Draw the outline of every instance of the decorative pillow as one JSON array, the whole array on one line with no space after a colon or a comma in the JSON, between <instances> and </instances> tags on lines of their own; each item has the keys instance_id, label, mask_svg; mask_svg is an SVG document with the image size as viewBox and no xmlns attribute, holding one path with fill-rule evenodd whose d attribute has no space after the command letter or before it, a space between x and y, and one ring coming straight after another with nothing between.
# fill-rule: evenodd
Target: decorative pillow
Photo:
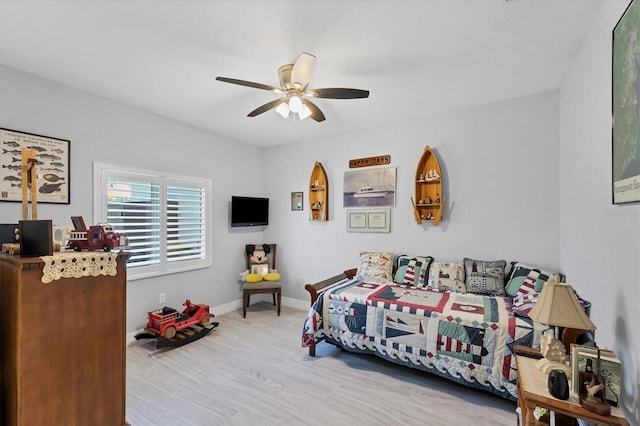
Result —
<instances>
[{"instance_id":1,"label":"decorative pillow","mask_svg":"<svg viewBox=\"0 0 640 426\"><path fill-rule=\"evenodd\" d=\"M506 264L506 260L490 261L485 261L467 258L464 258L465 277L465 281L467 292L484 295L493 296L505 296L504 277Z\"/></svg>"},{"instance_id":2,"label":"decorative pillow","mask_svg":"<svg viewBox=\"0 0 640 426\"><path fill-rule=\"evenodd\" d=\"M466 293L467 291L464 279L464 264L461 262L433 262L430 267L427 288L436 291L444 291L448 290L453 292Z\"/></svg>"},{"instance_id":3,"label":"decorative pillow","mask_svg":"<svg viewBox=\"0 0 640 426\"><path fill-rule=\"evenodd\" d=\"M408 262L407 262L402 265L400 265L400 259L404 258L407 256L403 254L395 256L394 261L395 272L394 277L394 282L398 284L402 284L403 282L404 276L406 272L408 264Z\"/></svg>"},{"instance_id":4,"label":"decorative pillow","mask_svg":"<svg viewBox=\"0 0 640 426\"><path fill-rule=\"evenodd\" d=\"M361 252L360 257L360 261L356 275L366 281L385 282L393 282L392 271L392 267L393 253L389 252Z\"/></svg>"},{"instance_id":5,"label":"decorative pillow","mask_svg":"<svg viewBox=\"0 0 640 426\"><path fill-rule=\"evenodd\" d=\"M537 293L541 292L544 283L557 273L547 271L519 262L512 262L512 268L506 288L506 294L512 296L517 296L520 288L523 286L529 287L534 286ZM561 282L565 282L566 277L562 274L558 274Z\"/></svg>"},{"instance_id":6,"label":"decorative pillow","mask_svg":"<svg viewBox=\"0 0 640 426\"><path fill-rule=\"evenodd\" d=\"M403 284L405 275L408 267L408 263L400 267L399 265L397 268L394 277L394 282L398 284Z\"/></svg>"},{"instance_id":7,"label":"decorative pillow","mask_svg":"<svg viewBox=\"0 0 640 426\"><path fill-rule=\"evenodd\" d=\"M513 312L518 315L523 316L527 316L537 301L539 297L539 293L534 291L533 292L525 293L520 294L514 298L513 303Z\"/></svg>"},{"instance_id":8,"label":"decorative pillow","mask_svg":"<svg viewBox=\"0 0 640 426\"><path fill-rule=\"evenodd\" d=\"M434 258L430 256L409 256L403 255L398 257L398 268L396 274L395 283L408 284L418 287L426 287L429 267Z\"/></svg>"}]
</instances>

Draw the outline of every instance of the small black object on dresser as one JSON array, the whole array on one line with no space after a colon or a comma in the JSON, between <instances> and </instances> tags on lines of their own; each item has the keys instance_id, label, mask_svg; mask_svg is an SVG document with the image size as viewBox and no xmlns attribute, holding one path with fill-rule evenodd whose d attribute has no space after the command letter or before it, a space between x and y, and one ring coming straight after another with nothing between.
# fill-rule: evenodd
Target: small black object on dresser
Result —
<instances>
[{"instance_id":1,"label":"small black object on dresser","mask_svg":"<svg viewBox=\"0 0 640 426\"><path fill-rule=\"evenodd\" d=\"M555 369L550 372L548 378L548 383L549 393L556 398L563 400L567 400L569 397L569 390L568 381L565 373L563 370Z\"/></svg>"},{"instance_id":2,"label":"small black object on dresser","mask_svg":"<svg viewBox=\"0 0 640 426\"><path fill-rule=\"evenodd\" d=\"M19 220L19 231L20 253L22 257L28 257L49 256L53 254L52 220Z\"/></svg>"}]
</instances>

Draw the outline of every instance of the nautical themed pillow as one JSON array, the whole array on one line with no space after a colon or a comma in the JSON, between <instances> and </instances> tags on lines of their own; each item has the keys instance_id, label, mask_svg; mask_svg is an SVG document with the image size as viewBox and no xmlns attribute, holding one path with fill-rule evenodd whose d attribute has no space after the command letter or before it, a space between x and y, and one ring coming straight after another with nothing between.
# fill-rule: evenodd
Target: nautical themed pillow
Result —
<instances>
[{"instance_id":1,"label":"nautical themed pillow","mask_svg":"<svg viewBox=\"0 0 640 426\"><path fill-rule=\"evenodd\" d=\"M418 287L426 287L428 273L430 265L434 258L430 256L400 256L398 259L398 272L396 275L396 282L403 284L409 284ZM401 280L398 280L401 271L403 271Z\"/></svg>"},{"instance_id":2,"label":"nautical themed pillow","mask_svg":"<svg viewBox=\"0 0 640 426\"><path fill-rule=\"evenodd\" d=\"M513 303L513 312L518 315L523 316L527 316L537 301L539 297L539 293L534 291L535 292L522 293L514 298Z\"/></svg>"},{"instance_id":3,"label":"nautical themed pillow","mask_svg":"<svg viewBox=\"0 0 640 426\"><path fill-rule=\"evenodd\" d=\"M560 278L560 282L565 282L566 277L562 274L551 272L520 262L512 262L512 268L506 288L506 294L514 297L518 295L518 293L522 286L530 287L533 283L536 292L540 292L545 282L549 280L551 276L557 274Z\"/></svg>"},{"instance_id":4,"label":"nautical themed pillow","mask_svg":"<svg viewBox=\"0 0 640 426\"><path fill-rule=\"evenodd\" d=\"M380 282L393 282L392 271L393 252L375 252L365 251L360 253L360 260L356 275L362 278L365 282L369 281Z\"/></svg>"},{"instance_id":5,"label":"nautical themed pillow","mask_svg":"<svg viewBox=\"0 0 640 426\"><path fill-rule=\"evenodd\" d=\"M427 288L436 291L447 291L463 293L467 292L466 286L464 280L464 264L461 262L433 262L430 267L429 271Z\"/></svg>"},{"instance_id":6,"label":"nautical themed pillow","mask_svg":"<svg viewBox=\"0 0 640 426\"><path fill-rule=\"evenodd\" d=\"M484 295L493 296L505 296L504 280L506 260L486 261L468 258L464 258L465 278L465 283L467 288L467 292Z\"/></svg>"}]
</instances>

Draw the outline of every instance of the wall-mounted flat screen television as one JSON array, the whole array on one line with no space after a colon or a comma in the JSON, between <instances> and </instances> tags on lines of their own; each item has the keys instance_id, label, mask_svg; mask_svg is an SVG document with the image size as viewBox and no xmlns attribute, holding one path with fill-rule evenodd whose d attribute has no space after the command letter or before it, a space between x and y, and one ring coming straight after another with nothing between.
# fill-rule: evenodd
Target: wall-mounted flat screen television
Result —
<instances>
[{"instance_id":1,"label":"wall-mounted flat screen television","mask_svg":"<svg viewBox=\"0 0 640 426\"><path fill-rule=\"evenodd\" d=\"M261 226L268 225L269 213L269 199L267 198L250 197L242 196L232 196L231 203L231 227L238 227Z\"/></svg>"}]
</instances>

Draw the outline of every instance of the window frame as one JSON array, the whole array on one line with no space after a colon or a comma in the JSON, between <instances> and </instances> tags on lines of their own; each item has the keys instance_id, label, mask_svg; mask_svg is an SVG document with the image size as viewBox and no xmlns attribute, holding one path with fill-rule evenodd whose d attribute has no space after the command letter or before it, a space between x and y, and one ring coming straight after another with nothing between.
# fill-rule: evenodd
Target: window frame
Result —
<instances>
[{"instance_id":1,"label":"window frame","mask_svg":"<svg viewBox=\"0 0 640 426\"><path fill-rule=\"evenodd\" d=\"M212 179L178 175L172 175L168 173L99 162L93 162L93 196L94 206L93 211L94 223L107 222L108 212L107 184L110 177L138 179L159 185L159 205L160 217L159 230L161 236L158 249L160 258L158 264L146 266L128 266L128 280L135 280L172 274L211 267L212 263ZM201 187L204 191L204 231L205 238L204 259L168 261L167 250L167 212L169 206L167 202L167 187L176 185L185 185Z\"/></svg>"}]
</instances>

